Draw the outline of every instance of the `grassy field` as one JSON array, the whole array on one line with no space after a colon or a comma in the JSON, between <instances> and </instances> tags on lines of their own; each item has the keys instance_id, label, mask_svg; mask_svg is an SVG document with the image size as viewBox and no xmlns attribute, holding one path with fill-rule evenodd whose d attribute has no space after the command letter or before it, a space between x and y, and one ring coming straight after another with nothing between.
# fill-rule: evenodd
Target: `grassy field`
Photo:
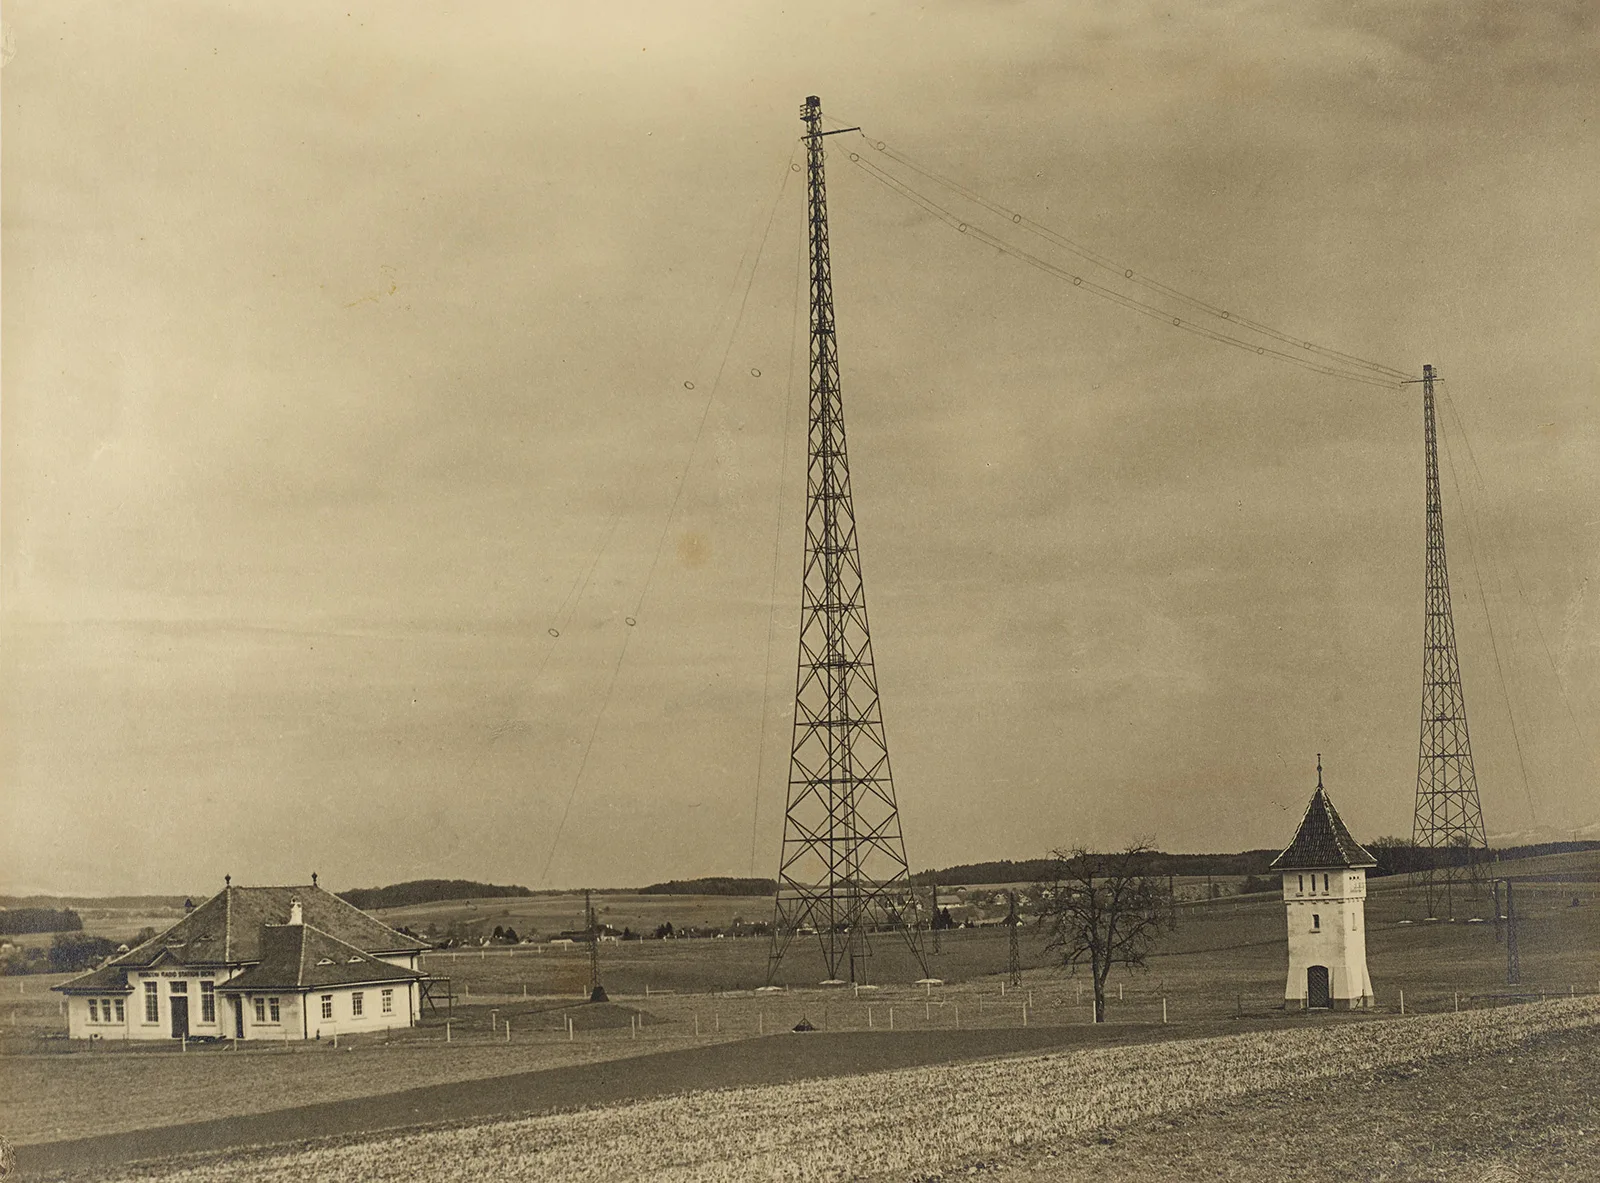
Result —
<instances>
[{"instance_id":1,"label":"grassy field","mask_svg":"<svg viewBox=\"0 0 1600 1183\"><path fill-rule=\"evenodd\" d=\"M983 1177L996 1183L1147 1183L1151 1180L1206 1180L1218 1183L1276 1183L1305 1176L1307 1163L1315 1163L1317 1177L1344 1180L1403 1180L1412 1183L1588 1183L1600 1177L1600 1044L1592 1031L1546 1035L1506 1052L1453 1055L1425 1065L1385 1068L1220 1102L984 1162Z\"/></svg>"},{"instance_id":2,"label":"grassy field","mask_svg":"<svg viewBox=\"0 0 1600 1183\"><path fill-rule=\"evenodd\" d=\"M1023 932L1024 983L1020 990L1003 986L1008 933L988 927L947 932L930 963L941 987L915 986L921 972L892 933L879 937L869 970L877 989L819 988L823 968L813 940L798 939L778 974L789 989L764 993L768 944L763 938L622 942L602 946L601 975L617 1007L582 1006L588 979L588 951L534 946L428 954L425 968L451 980L456 997L448 1044L442 1015L412 1031L321 1046L179 1053L170 1043L95 1046L66 1041L53 977L0 978L0 1106L13 1141L37 1141L372 1094L423 1084L472 1079L771 1033L804 1019L825 1030L1009 1027L1027 1023L1052 1026L1088 1023L1090 998L1084 982L1048 965L1031 929ZM1397 1014L1402 990L1411 1013L1506 1006L1517 997L1592 992L1600 987L1600 892L1594 884L1519 884L1521 985L1505 982L1505 950L1491 924L1422 923L1419 897L1398 881L1377 881L1368 902L1369 959L1381 1017ZM1161 1023L1164 1007L1174 1034L1203 1029L1236 1015L1301 1027L1308 1019L1281 1011L1285 957L1283 904L1272 894L1179 906L1176 927L1144 971L1113 975L1108 1017L1112 1023ZM635 904L694 923L723 923L766 902L722 897L607 897L619 928ZM581 904L581 896L477 901L497 912L524 906L551 919ZM1578 856L1517 873L1570 874ZM466 903L432 906L444 921ZM405 908L384 915L392 923L407 923Z\"/></svg>"},{"instance_id":3,"label":"grassy field","mask_svg":"<svg viewBox=\"0 0 1600 1183\"><path fill-rule=\"evenodd\" d=\"M936 1181L1001 1168L1019 1182L1067 1177L1084 1143L1115 1147L1121 1130L1155 1137L1100 1178L1279 1180L1314 1170L1328 1178L1419 1178L1410 1166L1459 1167L1516 1149L1531 1178L1582 1179L1599 1159L1594 1121L1600 1105L1582 1082L1592 1082L1600 1004L1586 999L1365 1023L1316 1024L1299 1030L1074 1051L677 1096L559 1115L479 1122L143 1166L112 1178L278 1183L308 1179L581 1181L646 1178L691 1183L782 1178L798 1183L853 1179ZM1550 1103L1523 1097L1504 1103L1485 1095L1475 1078L1509 1069L1531 1056L1531 1071L1509 1072L1497 1084L1535 1084L1538 1072L1563 1072L1578 1083L1549 1090ZM1366 1094L1393 1080L1413 1085L1375 1099ZM1293 1156L1279 1150L1280 1140L1298 1146Z\"/></svg>"}]
</instances>

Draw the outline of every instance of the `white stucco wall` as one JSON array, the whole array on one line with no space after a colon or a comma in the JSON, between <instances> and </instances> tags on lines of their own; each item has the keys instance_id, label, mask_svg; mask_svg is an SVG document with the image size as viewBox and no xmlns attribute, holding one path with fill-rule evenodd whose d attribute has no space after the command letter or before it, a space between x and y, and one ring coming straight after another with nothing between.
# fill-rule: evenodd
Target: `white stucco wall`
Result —
<instances>
[{"instance_id":1,"label":"white stucco wall","mask_svg":"<svg viewBox=\"0 0 1600 1183\"><path fill-rule=\"evenodd\" d=\"M416 986L412 981L374 985L330 988L309 991L306 995L307 1013L306 1037L329 1039L334 1033L351 1034L412 1026L417 1009ZM383 991L387 989L393 991L391 1012L385 1013L382 1006ZM332 1018L324 1018L322 1003L325 996L331 1000ZM353 1012L356 994L362 995L362 1013L358 1016Z\"/></svg>"},{"instance_id":2,"label":"white stucco wall","mask_svg":"<svg viewBox=\"0 0 1600 1183\"><path fill-rule=\"evenodd\" d=\"M224 1035L221 989L228 976L227 972L184 969L158 969L130 970L127 977L133 992L126 996L126 1026L120 1038L157 1040L172 1038L172 1000L175 994L174 984L182 983L182 996L188 999L189 1035L196 1037ZM85 1025L81 1034L74 1022L69 1021L69 1036L80 1039L94 1031L109 1039L104 1024L87 1025L87 999L74 998L69 1001L69 1016L75 1013L74 1003L81 1007ZM206 980L216 984L218 1001L214 1020L207 1022L203 1016L203 984ZM146 1022L145 983L154 983L157 988L157 1019L155 1023Z\"/></svg>"},{"instance_id":3,"label":"white stucco wall","mask_svg":"<svg viewBox=\"0 0 1600 1183\"><path fill-rule=\"evenodd\" d=\"M1283 873L1289 959L1285 996L1287 1003L1304 1007L1308 999L1308 969L1320 964L1329 970L1330 994L1336 1006L1370 1006L1373 1002L1373 990L1366 959L1364 904L1366 893L1366 869L1332 869Z\"/></svg>"},{"instance_id":4,"label":"white stucco wall","mask_svg":"<svg viewBox=\"0 0 1600 1183\"><path fill-rule=\"evenodd\" d=\"M65 998L70 1039L143 1040L172 1040L173 983L183 983L182 995L189 1000L189 1034L193 1037L235 1038L236 1030L233 1004L224 984L243 969L217 971L159 967L127 972L132 992L124 995L114 992ZM278 997L281 1021L272 1024L268 1007L266 1021L257 1023L254 1011L255 992L245 997L243 1030L245 1039L313 1039L320 1028L328 1039L336 1027L341 1032L373 1031L413 1025L421 1007L416 983L393 983L379 986L341 987L326 991L312 991L303 1024L301 994L295 991L259 992L260 998ZM95 998L97 1015L102 1011L101 1000L112 1000L123 999L123 1022L89 1021L89 998ZM216 1001L214 1020L203 1019L201 982L214 982ZM145 984L149 981L157 986L157 1021L146 1023ZM397 953L380 958L386 962L414 970L419 954ZM320 995L334 993L334 1020L320 1019ZM382 989L394 989L392 1013L382 1013ZM354 1017L351 994L364 992L363 1016Z\"/></svg>"}]
</instances>

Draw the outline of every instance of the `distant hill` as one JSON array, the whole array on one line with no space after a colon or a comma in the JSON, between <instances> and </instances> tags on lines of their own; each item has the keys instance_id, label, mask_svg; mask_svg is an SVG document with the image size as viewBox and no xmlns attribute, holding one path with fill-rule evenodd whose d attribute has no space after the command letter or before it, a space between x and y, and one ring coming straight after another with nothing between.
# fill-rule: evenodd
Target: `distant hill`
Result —
<instances>
[{"instance_id":1,"label":"distant hill","mask_svg":"<svg viewBox=\"0 0 1600 1183\"><path fill-rule=\"evenodd\" d=\"M653 884L640 889L640 894L677 895L759 896L774 896L777 891L777 880L761 878L704 877L690 880L676 880Z\"/></svg>"},{"instance_id":2,"label":"distant hill","mask_svg":"<svg viewBox=\"0 0 1600 1183\"><path fill-rule=\"evenodd\" d=\"M913 882L923 886L935 882L941 885L1032 883L1048 880L1053 872L1053 861L1047 857L1024 860L1000 860L925 870L914 874ZM1151 855L1151 865L1156 874L1180 876L1241 876L1262 874L1280 850L1272 849L1226 854L1175 854L1156 852Z\"/></svg>"},{"instance_id":3,"label":"distant hill","mask_svg":"<svg viewBox=\"0 0 1600 1183\"><path fill-rule=\"evenodd\" d=\"M472 881L428 879L365 889L351 889L337 894L356 907L366 910L392 908L457 899L523 897L534 895L531 890L523 886L485 884Z\"/></svg>"}]
</instances>

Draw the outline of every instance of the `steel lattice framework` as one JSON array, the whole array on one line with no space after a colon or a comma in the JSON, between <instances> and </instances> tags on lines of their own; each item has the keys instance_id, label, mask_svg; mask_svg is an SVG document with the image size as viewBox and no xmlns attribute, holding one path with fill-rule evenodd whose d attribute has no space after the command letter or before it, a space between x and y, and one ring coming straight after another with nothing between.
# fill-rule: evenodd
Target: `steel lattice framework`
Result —
<instances>
[{"instance_id":1,"label":"steel lattice framework","mask_svg":"<svg viewBox=\"0 0 1600 1183\"><path fill-rule=\"evenodd\" d=\"M791 760L768 977L769 983L796 934L817 934L830 980L865 981L872 932L899 931L926 977L927 972L893 784L872 651L851 489L836 343L825 185L823 139L820 99L810 96L800 112L806 127L810 261L809 455L798 670Z\"/></svg>"},{"instance_id":2,"label":"steel lattice framework","mask_svg":"<svg viewBox=\"0 0 1600 1183\"><path fill-rule=\"evenodd\" d=\"M1426 590L1423 689L1418 777L1412 840L1424 864L1416 876L1426 886L1428 916L1435 916L1438 898L1442 894L1447 914L1454 917L1455 885L1464 882L1478 887L1487 843L1473 763L1450 599L1439 474L1433 366L1424 366L1423 391L1425 431L1426 501Z\"/></svg>"}]
</instances>

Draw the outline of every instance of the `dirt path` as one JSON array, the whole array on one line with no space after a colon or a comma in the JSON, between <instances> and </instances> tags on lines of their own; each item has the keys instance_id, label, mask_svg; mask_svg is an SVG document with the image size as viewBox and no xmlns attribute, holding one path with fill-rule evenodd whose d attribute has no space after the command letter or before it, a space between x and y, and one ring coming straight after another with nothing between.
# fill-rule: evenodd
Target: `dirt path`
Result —
<instances>
[{"instance_id":1,"label":"dirt path","mask_svg":"<svg viewBox=\"0 0 1600 1183\"><path fill-rule=\"evenodd\" d=\"M692 1090L759 1085L1072 1047L1131 1044L1214 1035L1282 1025L1283 1020L1247 1021L1223 1024L1071 1026L965 1030L790 1033L617 1060L416 1088L399 1092L166 1127L18 1147L18 1166L25 1178L88 1173L141 1160L449 1122L621 1103Z\"/></svg>"}]
</instances>

